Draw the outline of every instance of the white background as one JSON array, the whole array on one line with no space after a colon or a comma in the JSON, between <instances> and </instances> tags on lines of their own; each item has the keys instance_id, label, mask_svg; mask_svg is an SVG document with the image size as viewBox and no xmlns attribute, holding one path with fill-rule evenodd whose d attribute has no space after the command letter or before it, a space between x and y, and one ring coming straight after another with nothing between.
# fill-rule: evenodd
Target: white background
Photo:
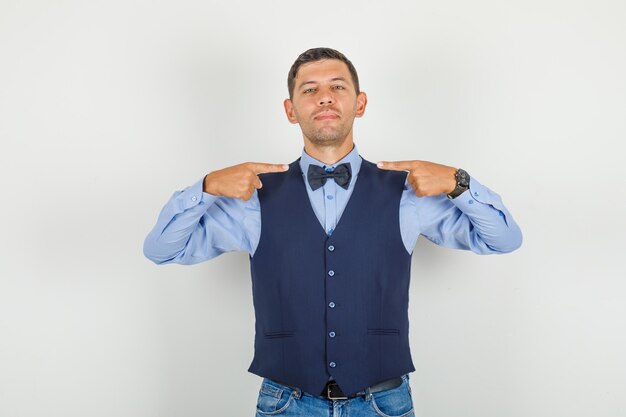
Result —
<instances>
[{"instance_id":1,"label":"white background","mask_svg":"<svg viewBox=\"0 0 626 417\"><path fill-rule=\"evenodd\" d=\"M357 68L369 102L365 117L355 122L355 143L368 161L422 159L462 167L501 196L524 232L523 248L506 256L483 256L442 248L420 238L415 251L410 297L411 345L416 371L410 375L417 417L614 417L626 415L626 310L624 142L626 135L626 7L624 1L470 1L350 2L136 1L0 1L0 217L0 416L125 417L252 416L261 379L247 372L253 353L254 320L247 253L229 253L196 266L157 266L142 256L143 240L169 197L213 170L246 161L289 163L298 157L303 146L299 127L288 123L283 112L287 72L296 57L309 47L328 46L344 52Z\"/></svg>"}]
</instances>

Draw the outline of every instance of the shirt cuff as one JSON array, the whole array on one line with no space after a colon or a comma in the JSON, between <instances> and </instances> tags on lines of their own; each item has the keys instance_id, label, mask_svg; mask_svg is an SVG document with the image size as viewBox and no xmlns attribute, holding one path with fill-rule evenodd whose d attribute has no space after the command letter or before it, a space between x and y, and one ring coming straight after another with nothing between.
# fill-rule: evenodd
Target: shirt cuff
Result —
<instances>
[{"instance_id":1,"label":"shirt cuff","mask_svg":"<svg viewBox=\"0 0 626 417\"><path fill-rule=\"evenodd\" d=\"M200 205L200 203L210 206L220 197L218 196L207 193L203 191L204 177L189 187L185 188L181 194L178 197L183 210L187 210L193 207Z\"/></svg>"},{"instance_id":2,"label":"shirt cuff","mask_svg":"<svg viewBox=\"0 0 626 417\"><path fill-rule=\"evenodd\" d=\"M498 210L501 217L505 217L505 209L500 197L495 193L481 184L474 178L470 176L469 188L456 198L451 200L459 209L468 214L477 213L484 209L484 205L488 205Z\"/></svg>"}]
</instances>

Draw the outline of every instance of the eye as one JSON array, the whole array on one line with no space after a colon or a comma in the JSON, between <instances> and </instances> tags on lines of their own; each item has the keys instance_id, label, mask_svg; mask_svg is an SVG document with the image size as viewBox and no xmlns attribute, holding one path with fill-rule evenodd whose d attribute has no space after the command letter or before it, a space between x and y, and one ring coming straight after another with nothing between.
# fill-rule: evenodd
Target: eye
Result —
<instances>
[{"instance_id":1,"label":"eye","mask_svg":"<svg viewBox=\"0 0 626 417\"><path fill-rule=\"evenodd\" d=\"M305 94L311 92L312 92L316 89L314 88L309 88L305 90L304 91Z\"/></svg>"},{"instance_id":2,"label":"eye","mask_svg":"<svg viewBox=\"0 0 626 417\"><path fill-rule=\"evenodd\" d=\"M346 89L344 87L340 85L337 85L333 87L338 90L341 90Z\"/></svg>"}]
</instances>

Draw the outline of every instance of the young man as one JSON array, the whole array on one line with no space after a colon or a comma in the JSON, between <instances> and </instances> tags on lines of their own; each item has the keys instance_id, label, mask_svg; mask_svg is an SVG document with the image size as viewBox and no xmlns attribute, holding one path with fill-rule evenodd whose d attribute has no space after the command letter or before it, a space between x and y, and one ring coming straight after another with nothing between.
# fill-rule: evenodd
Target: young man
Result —
<instances>
[{"instance_id":1,"label":"young man","mask_svg":"<svg viewBox=\"0 0 626 417\"><path fill-rule=\"evenodd\" d=\"M211 172L195 184L173 194L144 243L144 254L155 263L196 264L228 251L247 251L250 257L256 323L255 354L249 371L262 377L256 415L317 416L342 415L375 416L408 416L414 414L408 377L414 369L409 349L408 296L412 250L420 234L439 245L485 254L510 252L521 246L521 231L498 196L461 169L430 162L414 160L373 163L361 158L353 141L353 119L364 116L368 96L360 90L357 73L351 62L340 52L326 48L314 48L299 55L288 75L289 98L284 101L287 119L301 128L305 146L299 159L287 165L249 162Z\"/></svg>"}]
</instances>

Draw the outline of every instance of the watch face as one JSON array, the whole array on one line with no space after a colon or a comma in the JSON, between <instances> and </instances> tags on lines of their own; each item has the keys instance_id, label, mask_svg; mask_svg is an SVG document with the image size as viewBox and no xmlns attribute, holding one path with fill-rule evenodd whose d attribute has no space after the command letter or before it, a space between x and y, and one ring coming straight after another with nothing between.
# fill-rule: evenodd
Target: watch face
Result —
<instances>
[{"instance_id":1,"label":"watch face","mask_svg":"<svg viewBox=\"0 0 626 417\"><path fill-rule=\"evenodd\" d=\"M457 176L457 181L460 185L464 187L468 187L469 185L469 176L467 172L462 169L458 169Z\"/></svg>"}]
</instances>

